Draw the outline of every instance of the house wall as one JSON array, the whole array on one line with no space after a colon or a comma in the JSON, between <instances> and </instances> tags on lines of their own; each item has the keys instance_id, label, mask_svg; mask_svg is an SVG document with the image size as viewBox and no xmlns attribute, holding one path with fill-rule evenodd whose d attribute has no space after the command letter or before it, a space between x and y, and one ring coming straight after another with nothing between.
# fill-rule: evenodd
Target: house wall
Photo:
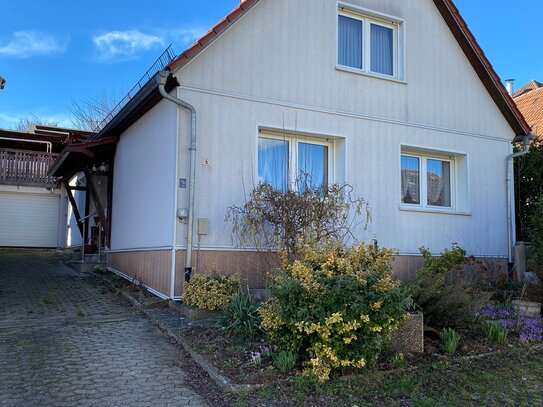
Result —
<instances>
[{"instance_id":1,"label":"house wall","mask_svg":"<svg viewBox=\"0 0 543 407\"><path fill-rule=\"evenodd\" d=\"M115 154L114 169L113 200L111 226L111 249L108 254L108 267L126 276L140 280L153 289L165 295L169 295L169 285L171 270L171 260L166 259L165 254L168 249L171 257L174 215L174 189L176 181L175 167L176 155L175 147L177 122L177 109L172 103L163 101L152 109L121 135Z\"/></svg>"},{"instance_id":2,"label":"house wall","mask_svg":"<svg viewBox=\"0 0 543 407\"><path fill-rule=\"evenodd\" d=\"M336 67L336 32L338 4L335 0L262 0L252 10L185 67L175 73L181 85L177 90L177 96L193 105L198 112L197 170L195 218L209 219L209 234L193 238L200 251L194 251L193 265L203 272L239 272L258 287L264 284L264 269L254 252L240 252L232 238L231 226L224 219L230 205L241 205L257 181L257 146L259 130L265 129L327 139L334 144L333 182L349 182L369 202L372 219L367 228L358 227L358 240L378 239L379 246L397 248L401 256L395 263L396 275L407 279L420 264L419 247L425 244L434 254L456 242L474 256L503 259L507 254L506 188L505 181L506 161L514 134L481 82L431 0L351 0L350 4L403 19L405 32L405 76L402 81L383 79L344 71ZM131 277L145 276L149 267L154 271L146 280L155 290L167 290L164 280L169 274L166 249L172 244L172 226L177 225L176 296L181 295L186 244L187 226L175 219L173 187L178 178L189 179L190 116L170 102L162 101L121 136L116 155L113 203L111 268ZM454 213L412 212L400 208L400 151L402 145L464 155L467 173L463 208ZM177 208L188 208L188 189L177 188ZM176 135L179 139L179 149L175 151ZM175 156L179 170L175 175Z\"/></svg>"},{"instance_id":3,"label":"house wall","mask_svg":"<svg viewBox=\"0 0 543 407\"><path fill-rule=\"evenodd\" d=\"M117 146L114 162L114 176L111 251L157 248L172 245L172 224L174 213L175 160L176 154L175 149L177 114L175 105L166 101L162 101L122 134Z\"/></svg>"},{"instance_id":4,"label":"house wall","mask_svg":"<svg viewBox=\"0 0 543 407\"><path fill-rule=\"evenodd\" d=\"M352 0L352 4L401 18L405 21L405 83L336 70L336 30L337 2L329 0L262 0L259 4L199 56L176 73L181 85L177 95L196 107L198 115L196 218L209 218L209 234L201 237L201 250L233 250L231 227L225 221L226 210L231 204L241 205L256 181L258 128L269 128L328 138L336 143L335 180L355 185L357 193L369 201L372 219L366 231L359 227L358 238L365 240L376 238L381 246L397 248L402 255L418 255L418 248L424 244L436 253L456 242L473 255L500 258L507 255L507 239L505 165L514 134L481 82L431 0ZM439 151L465 154L467 164L466 207L454 214L435 213L400 210L400 145L418 146ZM183 111L180 123L181 151L179 157L180 178L188 175L189 116ZM186 247L186 226L178 223L178 248L182 250ZM179 206L187 205L188 195L186 190L179 190Z\"/></svg>"}]
</instances>

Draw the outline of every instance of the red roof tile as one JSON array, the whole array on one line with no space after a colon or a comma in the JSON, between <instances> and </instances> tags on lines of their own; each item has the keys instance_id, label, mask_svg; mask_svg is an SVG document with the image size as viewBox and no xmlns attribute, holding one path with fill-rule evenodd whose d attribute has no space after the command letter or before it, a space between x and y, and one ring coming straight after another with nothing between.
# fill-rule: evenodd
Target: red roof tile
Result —
<instances>
[{"instance_id":1,"label":"red roof tile","mask_svg":"<svg viewBox=\"0 0 543 407\"><path fill-rule=\"evenodd\" d=\"M521 88L517 91L513 93L513 98L519 97L523 94L536 89L543 87L543 84L538 82L534 80L533 80Z\"/></svg>"},{"instance_id":2,"label":"red roof tile","mask_svg":"<svg viewBox=\"0 0 543 407\"><path fill-rule=\"evenodd\" d=\"M519 109L522 113L532 129L532 133L543 140L543 85L539 84L539 86L534 89L524 93L514 99Z\"/></svg>"},{"instance_id":3,"label":"red roof tile","mask_svg":"<svg viewBox=\"0 0 543 407\"><path fill-rule=\"evenodd\" d=\"M530 131L530 127L518 109L512 98L508 93L494 69L473 35L465 21L454 4L453 0L433 0L436 6L444 18L453 34L487 90L517 136L527 135Z\"/></svg>"}]
</instances>

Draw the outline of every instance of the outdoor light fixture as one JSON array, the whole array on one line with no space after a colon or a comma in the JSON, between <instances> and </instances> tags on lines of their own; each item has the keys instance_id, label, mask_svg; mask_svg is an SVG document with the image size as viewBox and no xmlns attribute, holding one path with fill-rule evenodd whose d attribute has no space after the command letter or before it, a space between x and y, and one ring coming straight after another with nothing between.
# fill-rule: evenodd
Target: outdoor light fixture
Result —
<instances>
[{"instance_id":1,"label":"outdoor light fixture","mask_svg":"<svg viewBox=\"0 0 543 407\"><path fill-rule=\"evenodd\" d=\"M4 78L0 76L0 90L4 89L6 82L6 80Z\"/></svg>"}]
</instances>

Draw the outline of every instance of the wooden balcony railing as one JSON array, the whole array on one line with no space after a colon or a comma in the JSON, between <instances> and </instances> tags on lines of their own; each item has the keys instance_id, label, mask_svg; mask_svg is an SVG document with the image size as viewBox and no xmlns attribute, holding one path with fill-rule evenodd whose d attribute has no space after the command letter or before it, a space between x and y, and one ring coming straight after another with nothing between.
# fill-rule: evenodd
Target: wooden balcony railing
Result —
<instances>
[{"instance_id":1,"label":"wooden balcony railing","mask_svg":"<svg viewBox=\"0 0 543 407\"><path fill-rule=\"evenodd\" d=\"M54 178L47 175L49 168L56 159L59 154L10 149L0 149L0 184L34 186L52 187L56 184Z\"/></svg>"}]
</instances>

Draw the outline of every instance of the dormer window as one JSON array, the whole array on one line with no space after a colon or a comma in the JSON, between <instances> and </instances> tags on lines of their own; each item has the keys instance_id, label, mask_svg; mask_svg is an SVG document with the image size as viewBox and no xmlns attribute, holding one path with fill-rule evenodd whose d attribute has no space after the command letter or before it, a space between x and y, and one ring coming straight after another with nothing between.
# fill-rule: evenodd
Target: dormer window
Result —
<instances>
[{"instance_id":1,"label":"dormer window","mask_svg":"<svg viewBox=\"0 0 543 407\"><path fill-rule=\"evenodd\" d=\"M403 80L403 52L400 48L401 30L401 21L383 18L363 13L341 6L338 15L338 67L358 72L396 79Z\"/></svg>"}]
</instances>

